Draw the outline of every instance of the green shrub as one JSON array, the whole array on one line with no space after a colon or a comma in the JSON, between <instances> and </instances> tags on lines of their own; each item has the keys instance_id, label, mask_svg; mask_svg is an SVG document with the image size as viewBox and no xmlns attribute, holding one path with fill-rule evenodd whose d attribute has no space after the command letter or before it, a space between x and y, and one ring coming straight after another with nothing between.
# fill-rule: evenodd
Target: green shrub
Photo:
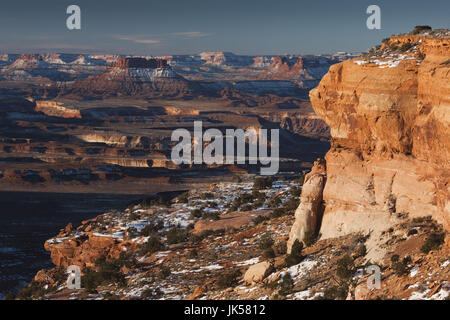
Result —
<instances>
[{"instance_id":1,"label":"green shrub","mask_svg":"<svg viewBox=\"0 0 450 320\"><path fill-rule=\"evenodd\" d=\"M269 218L263 215L259 215L261 216L258 216L255 218L253 220L254 225L257 225L263 222L268 220Z\"/></svg>"},{"instance_id":2,"label":"green shrub","mask_svg":"<svg viewBox=\"0 0 450 320\"><path fill-rule=\"evenodd\" d=\"M361 257L365 256L367 253L367 249L365 245L363 244L362 244L358 246L356 250L357 255Z\"/></svg>"},{"instance_id":3,"label":"green shrub","mask_svg":"<svg viewBox=\"0 0 450 320\"><path fill-rule=\"evenodd\" d=\"M200 218L202 217L202 211L199 209L195 209L191 211L190 215L191 219Z\"/></svg>"},{"instance_id":4,"label":"green shrub","mask_svg":"<svg viewBox=\"0 0 450 320\"><path fill-rule=\"evenodd\" d=\"M273 249L274 248L268 248L263 251L263 257L267 259L271 259L275 258L275 253Z\"/></svg>"},{"instance_id":5,"label":"green shrub","mask_svg":"<svg viewBox=\"0 0 450 320\"><path fill-rule=\"evenodd\" d=\"M336 272L337 276L343 280L347 280L351 279L354 274L355 270L354 262L352 258L348 255L343 256L345 257L340 258L337 262L337 268Z\"/></svg>"},{"instance_id":6,"label":"green shrub","mask_svg":"<svg viewBox=\"0 0 450 320\"><path fill-rule=\"evenodd\" d=\"M167 231L166 235L168 244L174 244L183 242L187 241L189 237L189 233L187 230L177 227L173 227Z\"/></svg>"},{"instance_id":7,"label":"green shrub","mask_svg":"<svg viewBox=\"0 0 450 320\"><path fill-rule=\"evenodd\" d=\"M234 270L236 271L229 272L222 275L217 279L216 284L217 285L219 289L223 289L234 286L238 283L238 279L241 275L241 272L238 270Z\"/></svg>"},{"instance_id":8,"label":"green shrub","mask_svg":"<svg viewBox=\"0 0 450 320\"><path fill-rule=\"evenodd\" d=\"M270 248L271 248L274 243L272 237L268 234L267 233L263 235L259 241L259 243L258 245L259 249L264 250Z\"/></svg>"},{"instance_id":9,"label":"green shrub","mask_svg":"<svg viewBox=\"0 0 450 320\"><path fill-rule=\"evenodd\" d=\"M202 216L202 219L209 220L219 220L220 218L219 214L216 212L204 212Z\"/></svg>"},{"instance_id":10,"label":"green shrub","mask_svg":"<svg viewBox=\"0 0 450 320\"><path fill-rule=\"evenodd\" d=\"M324 294L323 296L318 299L320 300L345 300L348 294L348 287L344 285L341 286L332 286L325 289Z\"/></svg>"},{"instance_id":11,"label":"green shrub","mask_svg":"<svg viewBox=\"0 0 450 320\"><path fill-rule=\"evenodd\" d=\"M139 233L135 227L130 227L126 230L127 236L130 239L137 237L139 234Z\"/></svg>"},{"instance_id":12,"label":"green shrub","mask_svg":"<svg viewBox=\"0 0 450 320\"><path fill-rule=\"evenodd\" d=\"M399 260L397 257L395 258L392 264L392 267L396 275L401 276L407 274L409 270L408 268L408 264L411 263L411 259L408 255L408 257L406 257L400 261ZM392 262L392 258L391 256L391 260Z\"/></svg>"},{"instance_id":13,"label":"green shrub","mask_svg":"<svg viewBox=\"0 0 450 320\"><path fill-rule=\"evenodd\" d=\"M432 232L427 238L425 242L421 248L421 252L425 253L425 254L432 250L439 248L444 242L445 238L445 234L444 233Z\"/></svg>"},{"instance_id":14,"label":"green shrub","mask_svg":"<svg viewBox=\"0 0 450 320\"><path fill-rule=\"evenodd\" d=\"M270 189L272 187L273 179L270 177L257 177L254 182L253 189L256 190Z\"/></svg>"},{"instance_id":15,"label":"green shrub","mask_svg":"<svg viewBox=\"0 0 450 320\"><path fill-rule=\"evenodd\" d=\"M161 220L157 222L152 222L146 226L140 231L140 235L143 236L147 237L152 235L152 234L156 233L160 230L164 228L164 224L162 220Z\"/></svg>"},{"instance_id":16,"label":"green shrub","mask_svg":"<svg viewBox=\"0 0 450 320\"><path fill-rule=\"evenodd\" d=\"M314 232L312 231L308 231L306 232L305 233L304 238L303 240L304 244L308 247L314 244L316 240L316 237Z\"/></svg>"},{"instance_id":17,"label":"green shrub","mask_svg":"<svg viewBox=\"0 0 450 320\"><path fill-rule=\"evenodd\" d=\"M188 192L186 192L184 193L179 196L178 197L178 202L183 203L188 203L189 199L188 198Z\"/></svg>"},{"instance_id":18,"label":"green shrub","mask_svg":"<svg viewBox=\"0 0 450 320\"><path fill-rule=\"evenodd\" d=\"M433 30L432 29L430 26L426 25L417 25L419 26L415 26L414 30L412 32L413 35L420 34L425 32L429 32Z\"/></svg>"},{"instance_id":19,"label":"green shrub","mask_svg":"<svg viewBox=\"0 0 450 320\"><path fill-rule=\"evenodd\" d=\"M159 238L160 237L152 236L151 236L146 243L144 243L141 247L141 254L152 254L156 252L161 251L164 247L161 242Z\"/></svg>"},{"instance_id":20,"label":"green shrub","mask_svg":"<svg viewBox=\"0 0 450 320\"><path fill-rule=\"evenodd\" d=\"M285 263L287 267L289 267L300 263L304 258L302 254L303 246L302 242L301 242L297 239L292 246L291 251L291 252L285 259Z\"/></svg>"},{"instance_id":21,"label":"green shrub","mask_svg":"<svg viewBox=\"0 0 450 320\"><path fill-rule=\"evenodd\" d=\"M167 277L171 275L171 271L169 267L167 266L162 266L160 269L159 273L159 277L162 279L166 279Z\"/></svg>"},{"instance_id":22,"label":"green shrub","mask_svg":"<svg viewBox=\"0 0 450 320\"><path fill-rule=\"evenodd\" d=\"M292 278L289 273L286 273L283 277L283 278L280 284L280 288L278 293L282 296L285 296L291 293L294 285Z\"/></svg>"}]
</instances>

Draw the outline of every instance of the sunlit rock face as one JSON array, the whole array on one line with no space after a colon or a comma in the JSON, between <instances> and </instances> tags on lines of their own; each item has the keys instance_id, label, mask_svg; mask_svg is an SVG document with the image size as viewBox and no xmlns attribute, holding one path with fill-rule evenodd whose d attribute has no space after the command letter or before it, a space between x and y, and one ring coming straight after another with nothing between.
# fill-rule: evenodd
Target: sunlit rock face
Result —
<instances>
[{"instance_id":1,"label":"sunlit rock face","mask_svg":"<svg viewBox=\"0 0 450 320\"><path fill-rule=\"evenodd\" d=\"M335 237L358 231L369 232L379 232L386 229L396 221L399 215L407 214L411 217L431 215L448 230L450 221L449 203L450 195L450 45L449 31L445 31L437 37L428 35L404 36L394 36L377 51L364 56L333 65L317 87L310 92L311 103L317 114L329 125L332 138L331 147L325 158L326 164L326 180L323 191L325 209L320 229L321 238Z\"/></svg>"}]
</instances>

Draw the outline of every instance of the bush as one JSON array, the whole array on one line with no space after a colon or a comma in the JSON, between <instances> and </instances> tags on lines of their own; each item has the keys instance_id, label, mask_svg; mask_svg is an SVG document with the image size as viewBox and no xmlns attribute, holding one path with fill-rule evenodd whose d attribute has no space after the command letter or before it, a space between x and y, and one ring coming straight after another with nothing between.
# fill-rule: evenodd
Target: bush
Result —
<instances>
[{"instance_id":1,"label":"bush","mask_svg":"<svg viewBox=\"0 0 450 320\"><path fill-rule=\"evenodd\" d=\"M174 244L184 242L188 240L189 236L189 234L187 230L177 227L173 227L167 231L166 235L168 244Z\"/></svg>"},{"instance_id":2,"label":"bush","mask_svg":"<svg viewBox=\"0 0 450 320\"><path fill-rule=\"evenodd\" d=\"M22 300L30 300L34 298L38 298L43 296L44 295L46 291L43 287L41 283L32 281L28 286L27 286L20 288L18 293L17 295L17 299Z\"/></svg>"},{"instance_id":3,"label":"bush","mask_svg":"<svg viewBox=\"0 0 450 320\"><path fill-rule=\"evenodd\" d=\"M263 252L263 257L267 259L271 259L275 258L275 253L273 249L273 248L270 247L270 248L265 249Z\"/></svg>"},{"instance_id":4,"label":"bush","mask_svg":"<svg viewBox=\"0 0 450 320\"><path fill-rule=\"evenodd\" d=\"M161 220L157 222L156 223L152 222L146 226L141 230L140 235L143 236L147 237L152 235L152 234L156 233L164 227L164 224L162 220Z\"/></svg>"},{"instance_id":5,"label":"bush","mask_svg":"<svg viewBox=\"0 0 450 320\"><path fill-rule=\"evenodd\" d=\"M411 263L411 259L410 257L406 257L401 261L399 261L399 259L398 255L395 255L391 257L392 265L392 267L396 275L401 276L407 274L409 270L408 269L408 264Z\"/></svg>"},{"instance_id":6,"label":"bush","mask_svg":"<svg viewBox=\"0 0 450 320\"><path fill-rule=\"evenodd\" d=\"M263 235L259 241L258 247L260 248L258 249L264 250L270 248L271 248L274 243L274 242L270 235L266 233L266 234Z\"/></svg>"},{"instance_id":7,"label":"bush","mask_svg":"<svg viewBox=\"0 0 450 320\"><path fill-rule=\"evenodd\" d=\"M268 220L269 218L263 215L259 215L261 216L258 216L255 218L253 220L254 225L257 225L263 222Z\"/></svg>"},{"instance_id":8,"label":"bush","mask_svg":"<svg viewBox=\"0 0 450 320\"><path fill-rule=\"evenodd\" d=\"M365 245L363 244L362 244L358 246L356 252L359 257L362 257L366 255L367 253L367 249Z\"/></svg>"},{"instance_id":9,"label":"bush","mask_svg":"<svg viewBox=\"0 0 450 320\"><path fill-rule=\"evenodd\" d=\"M439 248L444 242L445 237L445 233L441 233L433 232L427 238L425 242L421 248L421 252L425 253L425 254L432 250Z\"/></svg>"},{"instance_id":10,"label":"bush","mask_svg":"<svg viewBox=\"0 0 450 320\"><path fill-rule=\"evenodd\" d=\"M139 234L136 228L134 227L129 227L126 232L127 232L127 237L130 239L137 237Z\"/></svg>"},{"instance_id":11,"label":"bush","mask_svg":"<svg viewBox=\"0 0 450 320\"><path fill-rule=\"evenodd\" d=\"M337 276L343 280L349 280L354 274L355 270L354 262L352 258L348 255L343 256L345 257L340 258L337 262L337 268L336 272Z\"/></svg>"},{"instance_id":12,"label":"bush","mask_svg":"<svg viewBox=\"0 0 450 320\"><path fill-rule=\"evenodd\" d=\"M202 219L209 220L219 220L220 218L219 214L216 212L207 212L203 213Z\"/></svg>"},{"instance_id":13,"label":"bush","mask_svg":"<svg viewBox=\"0 0 450 320\"><path fill-rule=\"evenodd\" d=\"M241 273L239 270L235 270L235 271L227 273L224 274L220 276L216 282L216 286L217 285L219 289L223 289L234 286L238 283L238 279L241 275Z\"/></svg>"},{"instance_id":14,"label":"bush","mask_svg":"<svg viewBox=\"0 0 450 320\"><path fill-rule=\"evenodd\" d=\"M182 194L178 197L178 202L183 203L188 203L188 193L186 192Z\"/></svg>"},{"instance_id":15,"label":"bush","mask_svg":"<svg viewBox=\"0 0 450 320\"><path fill-rule=\"evenodd\" d=\"M305 233L303 241L307 247L308 247L314 244L316 240L316 237L314 232L312 231L305 232Z\"/></svg>"},{"instance_id":16,"label":"bush","mask_svg":"<svg viewBox=\"0 0 450 320\"><path fill-rule=\"evenodd\" d=\"M426 25L417 25L419 26L415 26L414 30L412 32L413 35L420 34L425 32L429 32L433 30L432 29L430 26Z\"/></svg>"},{"instance_id":17,"label":"bush","mask_svg":"<svg viewBox=\"0 0 450 320\"><path fill-rule=\"evenodd\" d=\"M159 273L159 277L162 279L166 279L169 275L170 277L171 272L170 268L167 266L162 266L160 269Z\"/></svg>"},{"instance_id":18,"label":"bush","mask_svg":"<svg viewBox=\"0 0 450 320\"><path fill-rule=\"evenodd\" d=\"M200 218L202 217L202 211L199 209L195 209L191 211L190 215L191 219Z\"/></svg>"},{"instance_id":19,"label":"bush","mask_svg":"<svg viewBox=\"0 0 450 320\"><path fill-rule=\"evenodd\" d=\"M139 214L135 212L131 212L128 216L128 221L135 221L140 219L140 215Z\"/></svg>"},{"instance_id":20,"label":"bush","mask_svg":"<svg viewBox=\"0 0 450 320\"><path fill-rule=\"evenodd\" d=\"M286 273L283 277L283 278L280 284L280 289L278 293L282 296L285 296L291 293L294 285L294 283L289 273Z\"/></svg>"},{"instance_id":21,"label":"bush","mask_svg":"<svg viewBox=\"0 0 450 320\"><path fill-rule=\"evenodd\" d=\"M323 296L318 299L322 300L345 300L348 294L348 287L344 286L332 286L325 289L324 294Z\"/></svg>"},{"instance_id":22,"label":"bush","mask_svg":"<svg viewBox=\"0 0 450 320\"><path fill-rule=\"evenodd\" d=\"M146 243L143 244L141 248L141 254L151 254L162 250L163 248L163 246L159 238L155 236L151 236Z\"/></svg>"},{"instance_id":23,"label":"bush","mask_svg":"<svg viewBox=\"0 0 450 320\"><path fill-rule=\"evenodd\" d=\"M258 190L269 189L272 187L273 179L270 177L257 177L254 182L253 189L254 190Z\"/></svg>"},{"instance_id":24,"label":"bush","mask_svg":"<svg viewBox=\"0 0 450 320\"><path fill-rule=\"evenodd\" d=\"M292 246L291 251L291 252L285 259L285 263L287 267L289 267L297 264L301 262L304 258L302 254L303 244L297 239Z\"/></svg>"}]
</instances>

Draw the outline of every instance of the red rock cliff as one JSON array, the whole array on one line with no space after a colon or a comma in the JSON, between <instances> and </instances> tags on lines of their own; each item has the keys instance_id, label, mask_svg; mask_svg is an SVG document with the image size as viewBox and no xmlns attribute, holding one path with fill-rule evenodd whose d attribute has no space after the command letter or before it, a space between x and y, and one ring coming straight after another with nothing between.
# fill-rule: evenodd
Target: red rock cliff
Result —
<instances>
[{"instance_id":1,"label":"red rock cliff","mask_svg":"<svg viewBox=\"0 0 450 320\"><path fill-rule=\"evenodd\" d=\"M331 127L332 146L326 157L326 182L323 192L325 207L320 232L323 238L335 237L357 231L374 232L386 229L403 213L413 217L431 215L449 231L450 225L450 80L450 42L449 31L444 31L439 37L427 36L394 36L380 48L363 57L350 60L332 66L317 88L309 93L315 112ZM303 233L293 228L291 238ZM297 220L304 217L305 213L296 212Z\"/></svg>"}]
</instances>

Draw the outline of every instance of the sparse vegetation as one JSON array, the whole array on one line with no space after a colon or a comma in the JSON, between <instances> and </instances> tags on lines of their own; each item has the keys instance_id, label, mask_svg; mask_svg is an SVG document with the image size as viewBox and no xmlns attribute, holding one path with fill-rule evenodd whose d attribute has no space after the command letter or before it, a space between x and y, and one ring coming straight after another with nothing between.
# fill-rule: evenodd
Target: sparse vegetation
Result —
<instances>
[{"instance_id":1,"label":"sparse vegetation","mask_svg":"<svg viewBox=\"0 0 450 320\"><path fill-rule=\"evenodd\" d=\"M445 235L443 232L432 232L427 238L425 242L421 248L422 253L427 253L430 251L438 248L444 243Z\"/></svg>"},{"instance_id":2,"label":"sparse vegetation","mask_svg":"<svg viewBox=\"0 0 450 320\"><path fill-rule=\"evenodd\" d=\"M355 272L355 267L353 259L348 255L343 256L345 257L340 258L337 262L337 266L336 273L339 278L343 280L347 280L351 279Z\"/></svg>"},{"instance_id":3,"label":"sparse vegetation","mask_svg":"<svg viewBox=\"0 0 450 320\"><path fill-rule=\"evenodd\" d=\"M236 271L228 272L222 275L217 279L216 284L217 285L219 289L223 289L234 286L238 283L238 279L241 275L241 272L238 270L234 270Z\"/></svg>"},{"instance_id":4,"label":"sparse vegetation","mask_svg":"<svg viewBox=\"0 0 450 320\"><path fill-rule=\"evenodd\" d=\"M291 253L285 258L285 265L288 267L295 265L301 262L304 258L303 254L302 256L303 244L299 240L295 240L293 244L291 249Z\"/></svg>"}]
</instances>

